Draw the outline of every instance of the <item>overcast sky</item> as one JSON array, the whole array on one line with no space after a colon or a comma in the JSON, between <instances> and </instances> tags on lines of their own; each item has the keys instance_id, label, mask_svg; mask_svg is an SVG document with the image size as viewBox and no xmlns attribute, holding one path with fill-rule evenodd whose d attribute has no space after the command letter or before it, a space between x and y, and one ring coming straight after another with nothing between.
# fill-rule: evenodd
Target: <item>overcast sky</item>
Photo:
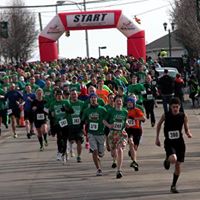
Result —
<instances>
[{"instance_id":1,"label":"overcast sky","mask_svg":"<svg viewBox=\"0 0 200 200\"><path fill-rule=\"evenodd\" d=\"M142 25L145 31L146 37L146 43L149 43L168 33L164 31L163 24L165 22L171 23L169 14L171 6L170 4L173 0L110 0L102 0L101 3L86 4L87 6L87 10L105 10L120 9L129 17L134 17L134 15L141 19ZM91 57L98 57L98 47L102 46L106 46L107 48L101 50L101 55L105 55L114 56L122 54L126 56L127 50L127 40L124 35L116 29L105 29L101 30L88 30L89 42L89 53ZM60 49L60 55L65 57L74 58L78 56L82 57L86 57L85 31L71 31L70 37L63 36L59 39ZM31 9L34 13L35 11L38 28L39 28L38 12L41 12L42 20L43 27L45 27L55 14L55 7L50 8L43 8ZM45 5L50 4L55 5L57 0L24 0L26 5ZM72 6L59 6L58 9L59 12L78 11L78 7L74 5ZM9 5L10 0L0 0L0 6ZM74 2L78 3L83 1L79 0L73 1L70 0L65 2L67 3ZM87 3L94 0L86 0ZM35 52L38 53L38 47ZM80 5L79 8L83 9Z\"/></svg>"}]
</instances>

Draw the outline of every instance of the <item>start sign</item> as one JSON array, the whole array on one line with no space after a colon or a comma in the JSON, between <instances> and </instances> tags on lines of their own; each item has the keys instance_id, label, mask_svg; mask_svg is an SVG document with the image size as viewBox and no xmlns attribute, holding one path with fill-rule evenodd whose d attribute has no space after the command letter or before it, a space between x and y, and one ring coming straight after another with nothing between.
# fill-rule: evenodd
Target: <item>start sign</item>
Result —
<instances>
[{"instance_id":1,"label":"start sign","mask_svg":"<svg viewBox=\"0 0 200 200\"><path fill-rule=\"evenodd\" d=\"M84 14L76 14L68 15L66 16L67 24L68 27L82 27L95 26L99 26L114 25L114 13L91 13L87 14L83 13Z\"/></svg>"}]
</instances>

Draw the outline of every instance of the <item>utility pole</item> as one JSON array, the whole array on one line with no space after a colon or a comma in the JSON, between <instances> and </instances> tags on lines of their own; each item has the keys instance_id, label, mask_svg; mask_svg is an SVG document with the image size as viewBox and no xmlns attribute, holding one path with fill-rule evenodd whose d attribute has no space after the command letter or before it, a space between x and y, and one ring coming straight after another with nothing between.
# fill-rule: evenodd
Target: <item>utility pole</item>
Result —
<instances>
[{"instance_id":1,"label":"utility pole","mask_svg":"<svg viewBox=\"0 0 200 200\"><path fill-rule=\"evenodd\" d=\"M196 0L196 7L197 21L199 21L200 23L200 0Z\"/></svg>"},{"instance_id":2,"label":"utility pole","mask_svg":"<svg viewBox=\"0 0 200 200\"><path fill-rule=\"evenodd\" d=\"M88 36L88 32L89 31L85 30L85 34L86 46L86 54L89 59L89 45ZM86 11L86 2L87 1L83 0L83 3L84 11Z\"/></svg>"},{"instance_id":3,"label":"utility pole","mask_svg":"<svg viewBox=\"0 0 200 200\"><path fill-rule=\"evenodd\" d=\"M41 13L39 12L38 14L40 27L40 31L42 31L43 30L42 23Z\"/></svg>"}]
</instances>

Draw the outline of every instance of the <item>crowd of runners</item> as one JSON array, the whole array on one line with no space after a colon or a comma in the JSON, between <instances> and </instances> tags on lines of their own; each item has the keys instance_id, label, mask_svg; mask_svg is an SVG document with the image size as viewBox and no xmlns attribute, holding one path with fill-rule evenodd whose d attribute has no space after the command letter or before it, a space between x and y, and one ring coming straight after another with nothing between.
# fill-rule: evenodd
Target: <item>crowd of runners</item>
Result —
<instances>
[{"instance_id":1,"label":"crowd of runners","mask_svg":"<svg viewBox=\"0 0 200 200\"><path fill-rule=\"evenodd\" d=\"M122 178L123 149L128 145L131 162L130 167L133 167L135 171L139 171L139 165L137 161L137 152L143 131L142 126L145 121L149 119L152 127L156 126L156 119L154 109L157 105L156 100L160 95L163 100L164 113L157 125L156 145L160 146L159 135L162 123L165 122L164 130L166 158L164 162L164 168L169 169L171 163L175 164L175 168L171 190L172 194L178 192L176 188L176 183L180 174L180 164L184 162L185 150L185 146L182 133L182 127L184 126L185 132L188 137L192 137L189 129L186 115L183 107L185 82L179 73L174 79L168 75L167 69L161 78L156 72L156 68L158 63L149 58L146 63L141 59L136 59L130 56L119 56L115 57L88 58L65 59L48 63L35 62L31 63L22 62L15 64L5 64L0 66L0 135L4 134L1 128L4 124L7 129L11 123L12 133L14 138L18 138L16 128L20 121L21 113L24 112L25 125L27 138L30 139L36 133L39 143L39 150L44 151L45 146L48 146L48 136L52 136L57 138L57 159L62 161L64 165L68 159L67 144L69 144L70 153L73 154L72 147L72 143L76 144L77 150L77 162L82 162L81 157L83 143L89 144L89 149L96 168L96 176L102 176L101 159L104 155L105 147L111 154L113 161L112 168L116 168L116 179Z\"/></svg>"}]
</instances>

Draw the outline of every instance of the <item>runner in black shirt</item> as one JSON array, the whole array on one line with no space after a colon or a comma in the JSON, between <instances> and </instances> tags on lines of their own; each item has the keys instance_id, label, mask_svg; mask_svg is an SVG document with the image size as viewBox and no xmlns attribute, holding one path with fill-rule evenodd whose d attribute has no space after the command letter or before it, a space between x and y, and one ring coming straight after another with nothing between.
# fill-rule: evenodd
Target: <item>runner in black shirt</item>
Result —
<instances>
[{"instance_id":1,"label":"runner in black shirt","mask_svg":"<svg viewBox=\"0 0 200 200\"><path fill-rule=\"evenodd\" d=\"M185 143L183 138L182 129L183 125L184 127L185 133L189 139L193 136L191 135L188 125L188 119L186 114L179 111L180 107L180 100L177 98L172 98L170 102L170 111L162 115L162 116L157 125L157 134L155 143L157 146L161 146L160 139L159 141L159 136L162 124L164 121L164 138L165 136L164 146L166 153L166 158L164 162L164 166L167 171L170 167L170 163L175 165L175 169L172 183L170 192L174 193L178 193L176 186L177 181L181 172L181 163L184 162L185 154Z\"/></svg>"}]
</instances>

